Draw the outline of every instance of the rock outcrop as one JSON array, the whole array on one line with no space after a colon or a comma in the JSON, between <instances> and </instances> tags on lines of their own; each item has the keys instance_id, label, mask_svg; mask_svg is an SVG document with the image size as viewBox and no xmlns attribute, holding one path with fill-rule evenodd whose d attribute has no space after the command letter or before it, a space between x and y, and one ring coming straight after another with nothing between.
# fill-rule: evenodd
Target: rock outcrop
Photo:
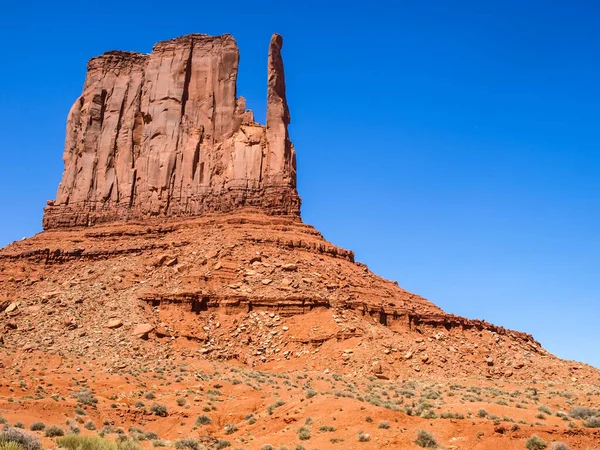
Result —
<instances>
[{"instance_id":1,"label":"rock outcrop","mask_svg":"<svg viewBox=\"0 0 600 450\"><path fill-rule=\"evenodd\" d=\"M55 201L49 201L45 211L43 225L45 229L89 225L104 222L134 220L164 216L194 216L212 212L227 212L243 207L255 207L269 214L300 216L300 200L296 188L296 156L287 129L290 119L286 98L283 64L281 55L282 39L279 35L272 36L268 56L268 90L266 127L255 122L251 111L246 110L245 100L236 94L239 54L235 39L229 35L215 37L193 34L158 43L149 55L130 52L112 51L90 60L83 93L76 101L68 116L64 157L65 168Z\"/></svg>"}]
</instances>

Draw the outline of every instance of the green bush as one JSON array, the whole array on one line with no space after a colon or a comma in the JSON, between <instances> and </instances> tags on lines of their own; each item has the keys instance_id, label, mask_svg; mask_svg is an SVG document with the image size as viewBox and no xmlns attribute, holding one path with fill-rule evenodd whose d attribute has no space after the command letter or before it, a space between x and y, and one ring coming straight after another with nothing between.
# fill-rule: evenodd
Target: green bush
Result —
<instances>
[{"instance_id":1,"label":"green bush","mask_svg":"<svg viewBox=\"0 0 600 450\"><path fill-rule=\"evenodd\" d=\"M556 442L552 442L550 446L550 450L569 450L569 448L567 444L565 443L554 441Z\"/></svg>"},{"instance_id":2,"label":"green bush","mask_svg":"<svg viewBox=\"0 0 600 450\"><path fill-rule=\"evenodd\" d=\"M165 417L168 415L168 411L166 406L162 404L154 403L151 407L150 411L154 414L158 416Z\"/></svg>"},{"instance_id":3,"label":"green bush","mask_svg":"<svg viewBox=\"0 0 600 450\"><path fill-rule=\"evenodd\" d=\"M23 450L42 450L42 446L41 443L37 437L18 429L7 427L0 432L0 445L10 447L6 450L14 449L15 445L19 446Z\"/></svg>"},{"instance_id":4,"label":"green bush","mask_svg":"<svg viewBox=\"0 0 600 450\"><path fill-rule=\"evenodd\" d=\"M423 430L418 430L417 437L414 442L417 445L423 448L437 448L438 446L437 442L433 435Z\"/></svg>"},{"instance_id":5,"label":"green bush","mask_svg":"<svg viewBox=\"0 0 600 450\"><path fill-rule=\"evenodd\" d=\"M30 430L33 431L39 431L44 430L45 426L46 425L42 422L38 421L39 422L35 422L30 425Z\"/></svg>"},{"instance_id":6,"label":"green bush","mask_svg":"<svg viewBox=\"0 0 600 450\"><path fill-rule=\"evenodd\" d=\"M58 438L57 441L58 446L68 450L117 450L117 445L113 442L98 436L83 436L71 434Z\"/></svg>"},{"instance_id":7,"label":"green bush","mask_svg":"<svg viewBox=\"0 0 600 450\"><path fill-rule=\"evenodd\" d=\"M382 421L378 424L378 428L383 429L389 429L390 427L390 425L388 421Z\"/></svg>"},{"instance_id":8,"label":"green bush","mask_svg":"<svg viewBox=\"0 0 600 450\"><path fill-rule=\"evenodd\" d=\"M94 397L93 393L85 389L83 389L75 393L71 393L71 397L75 398L78 403L85 405L91 406L95 406L98 402L97 398Z\"/></svg>"},{"instance_id":9,"label":"green bush","mask_svg":"<svg viewBox=\"0 0 600 450\"><path fill-rule=\"evenodd\" d=\"M200 446L198 441L195 439L191 437L187 437L176 441L175 444L175 448L179 449L200 450Z\"/></svg>"},{"instance_id":10,"label":"green bush","mask_svg":"<svg viewBox=\"0 0 600 450\"><path fill-rule=\"evenodd\" d=\"M361 431L361 432L358 433L358 441L361 442L369 442L370 440L370 435Z\"/></svg>"},{"instance_id":11,"label":"green bush","mask_svg":"<svg viewBox=\"0 0 600 450\"><path fill-rule=\"evenodd\" d=\"M586 421L584 422L584 426L588 428L600 428L600 417L593 416L595 417L591 417Z\"/></svg>"},{"instance_id":12,"label":"green bush","mask_svg":"<svg viewBox=\"0 0 600 450\"><path fill-rule=\"evenodd\" d=\"M19 444L15 442L0 442L0 450L24 450L24 448Z\"/></svg>"},{"instance_id":13,"label":"green bush","mask_svg":"<svg viewBox=\"0 0 600 450\"><path fill-rule=\"evenodd\" d=\"M536 435L532 435L526 442L525 447L529 450L544 450L547 446L546 442L541 438Z\"/></svg>"},{"instance_id":14,"label":"green bush","mask_svg":"<svg viewBox=\"0 0 600 450\"><path fill-rule=\"evenodd\" d=\"M238 429L237 425L233 424L229 423L231 424L226 424L224 427L224 432L227 436L228 435L235 433Z\"/></svg>"},{"instance_id":15,"label":"green bush","mask_svg":"<svg viewBox=\"0 0 600 450\"><path fill-rule=\"evenodd\" d=\"M46 437L60 437L65 435L64 430L60 427L53 425L46 428L44 433Z\"/></svg>"},{"instance_id":16,"label":"green bush","mask_svg":"<svg viewBox=\"0 0 600 450\"><path fill-rule=\"evenodd\" d=\"M301 440L306 440L310 439L311 435L311 430L305 427L301 427L298 431L298 438Z\"/></svg>"},{"instance_id":17,"label":"green bush","mask_svg":"<svg viewBox=\"0 0 600 450\"><path fill-rule=\"evenodd\" d=\"M600 415L600 411L587 407L575 407L569 412L569 416L570 416L577 419L588 419L594 416L599 415Z\"/></svg>"},{"instance_id":18,"label":"green bush","mask_svg":"<svg viewBox=\"0 0 600 450\"><path fill-rule=\"evenodd\" d=\"M212 423L212 419L209 416L205 415L201 415L196 419L195 424L196 426L205 425L207 425Z\"/></svg>"},{"instance_id":19,"label":"green bush","mask_svg":"<svg viewBox=\"0 0 600 450\"><path fill-rule=\"evenodd\" d=\"M117 450L143 450L143 449L139 444L138 442L133 439L127 437L123 435L118 437L115 442L117 447Z\"/></svg>"}]
</instances>

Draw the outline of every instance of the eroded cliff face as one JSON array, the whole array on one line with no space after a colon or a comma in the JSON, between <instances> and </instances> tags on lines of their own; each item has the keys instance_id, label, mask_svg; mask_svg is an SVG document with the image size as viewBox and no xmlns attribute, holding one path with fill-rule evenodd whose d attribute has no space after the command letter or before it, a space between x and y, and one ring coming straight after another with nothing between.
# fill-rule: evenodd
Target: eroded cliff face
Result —
<instances>
[{"instance_id":1,"label":"eroded cliff face","mask_svg":"<svg viewBox=\"0 0 600 450\"><path fill-rule=\"evenodd\" d=\"M269 214L300 216L300 201L296 188L296 169L295 154L287 129L290 119L286 98L283 65L281 54L282 38L278 35L272 36L268 56L267 127L254 122L252 111L246 111L245 99L236 95L239 53L235 40L230 36L189 35L156 44L151 54L112 51L90 60L83 92L69 112L64 155L65 168L55 201L50 201L45 210L43 225L45 229L63 227L92 225L101 222L135 220L159 216L192 216L212 212L227 212L243 207L256 207Z\"/></svg>"}]
</instances>

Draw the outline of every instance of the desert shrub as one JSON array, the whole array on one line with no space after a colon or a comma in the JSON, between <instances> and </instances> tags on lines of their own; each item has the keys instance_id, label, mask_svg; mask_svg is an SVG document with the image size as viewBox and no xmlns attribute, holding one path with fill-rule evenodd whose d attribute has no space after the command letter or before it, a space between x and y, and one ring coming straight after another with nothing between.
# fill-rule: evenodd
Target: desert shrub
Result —
<instances>
[{"instance_id":1,"label":"desert shrub","mask_svg":"<svg viewBox=\"0 0 600 450\"><path fill-rule=\"evenodd\" d=\"M575 407L569 412L569 416L570 416L577 419L587 419L594 416L599 415L600 411L587 407Z\"/></svg>"},{"instance_id":2,"label":"desert shrub","mask_svg":"<svg viewBox=\"0 0 600 450\"><path fill-rule=\"evenodd\" d=\"M600 417L597 417L593 416L595 417L590 417L588 420L584 422L584 426L588 428L600 428Z\"/></svg>"},{"instance_id":3,"label":"desert shrub","mask_svg":"<svg viewBox=\"0 0 600 450\"><path fill-rule=\"evenodd\" d=\"M70 434L63 437L58 438L57 441L58 446L70 450L116 450L116 444L113 442L98 436L82 436Z\"/></svg>"},{"instance_id":4,"label":"desert shrub","mask_svg":"<svg viewBox=\"0 0 600 450\"><path fill-rule=\"evenodd\" d=\"M306 440L310 439L311 435L311 430L305 427L301 427L298 431L298 438L301 440Z\"/></svg>"},{"instance_id":5,"label":"desert shrub","mask_svg":"<svg viewBox=\"0 0 600 450\"><path fill-rule=\"evenodd\" d=\"M15 442L0 442L0 450L23 450L23 447L19 444Z\"/></svg>"},{"instance_id":6,"label":"desert shrub","mask_svg":"<svg viewBox=\"0 0 600 450\"><path fill-rule=\"evenodd\" d=\"M231 445L230 441L224 440L218 440L215 446L215 449L217 450L221 450L225 448L230 447Z\"/></svg>"},{"instance_id":7,"label":"desert shrub","mask_svg":"<svg viewBox=\"0 0 600 450\"><path fill-rule=\"evenodd\" d=\"M176 441L175 444L175 448L179 449L200 450L200 446L197 440L191 437L187 437Z\"/></svg>"},{"instance_id":8,"label":"desert shrub","mask_svg":"<svg viewBox=\"0 0 600 450\"><path fill-rule=\"evenodd\" d=\"M224 425L224 431L226 435L229 435L235 433L238 429L237 425L231 423Z\"/></svg>"},{"instance_id":9,"label":"desert shrub","mask_svg":"<svg viewBox=\"0 0 600 450\"><path fill-rule=\"evenodd\" d=\"M85 409L78 407L77 406L74 410L75 414L80 415L85 415L87 414L85 410Z\"/></svg>"},{"instance_id":10,"label":"desert shrub","mask_svg":"<svg viewBox=\"0 0 600 450\"><path fill-rule=\"evenodd\" d=\"M35 422L30 425L30 430L33 431L40 431L44 429L45 428L45 424L43 422L39 421L37 422Z\"/></svg>"},{"instance_id":11,"label":"desert shrub","mask_svg":"<svg viewBox=\"0 0 600 450\"><path fill-rule=\"evenodd\" d=\"M316 391L313 389L307 389L305 392L305 397L308 399L315 397L317 395L317 391Z\"/></svg>"},{"instance_id":12,"label":"desert shrub","mask_svg":"<svg viewBox=\"0 0 600 450\"><path fill-rule=\"evenodd\" d=\"M372 417L368 416L365 419L366 422L368 423L372 423L373 421Z\"/></svg>"},{"instance_id":13,"label":"desert shrub","mask_svg":"<svg viewBox=\"0 0 600 450\"><path fill-rule=\"evenodd\" d=\"M0 445L14 447L15 444L19 446L24 450L42 450L42 445L37 437L18 429L7 427L0 432Z\"/></svg>"},{"instance_id":14,"label":"desert shrub","mask_svg":"<svg viewBox=\"0 0 600 450\"><path fill-rule=\"evenodd\" d=\"M361 442L369 442L370 440L370 435L366 433L360 432L358 434L358 441Z\"/></svg>"},{"instance_id":15,"label":"desert shrub","mask_svg":"<svg viewBox=\"0 0 600 450\"><path fill-rule=\"evenodd\" d=\"M556 441L551 443L549 449L552 450L569 450L568 444Z\"/></svg>"},{"instance_id":16,"label":"desert shrub","mask_svg":"<svg viewBox=\"0 0 600 450\"><path fill-rule=\"evenodd\" d=\"M430 409L426 409L428 410L424 410L421 414L421 417L427 419L433 419L437 418L437 417L436 413L432 410Z\"/></svg>"},{"instance_id":17,"label":"desert shrub","mask_svg":"<svg viewBox=\"0 0 600 450\"><path fill-rule=\"evenodd\" d=\"M544 405L540 405L537 410L548 415L552 415L552 411L551 410L548 406Z\"/></svg>"},{"instance_id":18,"label":"desert shrub","mask_svg":"<svg viewBox=\"0 0 600 450\"><path fill-rule=\"evenodd\" d=\"M260 450L275 450L275 446L274 448L271 444L265 444L261 446Z\"/></svg>"},{"instance_id":19,"label":"desert shrub","mask_svg":"<svg viewBox=\"0 0 600 450\"><path fill-rule=\"evenodd\" d=\"M88 430L96 430L96 426L94 422L90 420L89 421L85 423L84 428Z\"/></svg>"},{"instance_id":20,"label":"desert shrub","mask_svg":"<svg viewBox=\"0 0 600 450\"><path fill-rule=\"evenodd\" d=\"M388 421L382 421L378 424L378 428L381 429L389 429L390 427L390 425Z\"/></svg>"},{"instance_id":21,"label":"desert shrub","mask_svg":"<svg viewBox=\"0 0 600 450\"><path fill-rule=\"evenodd\" d=\"M459 413L455 413L448 411L441 413L440 417L444 419L464 419L464 415Z\"/></svg>"},{"instance_id":22,"label":"desert shrub","mask_svg":"<svg viewBox=\"0 0 600 450\"><path fill-rule=\"evenodd\" d=\"M483 418L487 417L488 416L488 412L484 409L479 409L477 413L478 417Z\"/></svg>"},{"instance_id":23,"label":"desert shrub","mask_svg":"<svg viewBox=\"0 0 600 450\"><path fill-rule=\"evenodd\" d=\"M77 392L71 393L71 397L75 398L78 403L85 405L91 406L95 406L98 402L98 401L91 392L85 389L83 389Z\"/></svg>"},{"instance_id":24,"label":"desert shrub","mask_svg":"<svg viewBox=\"0 0 600 450\"><path fill-rule=\"evenodd\" d=\"M532 435L526 442L525 447L529 450L544 450L547 446L546 442L541 438L536 435Z\"/></svg>"},{"instance_id":25,"label":"desert shrub","mask_svg":"<svg viewBox=\"0 0 600 450\"><path fill-rule=\"evenodd\" d=\"M76 423L69 420L67 420L67 424L69 428L70 433L75 434L79 434L80 432L80 428L78 427Z\"/></svg>"},{"instance_id":26,"label":"desert shrub","mask_svg":"<svg viewBox=\"0 0 600 450\"><path fill-rule=\"evenodd\" d=\"M156 440L152 440L152 446L155 447L165 447L167 446L167 442L164 441L159 439L154 439Z\"/></svg>"},{"instance_id":27,"label":"desert shrub","mask_svg":"<svg viewBox=\"0 0 600 450\"><path fill-rule=\"evenodd\" d=\"M327 425L324 425L319 428L319 430L322 432L333 432L337 429L335 427Z\"/></svg>"},{"instance_id":28,"label":"desert shrub","mask_svg":"<svg viewBox=\"0 0 600 450\"><path fill-rule=\"evenodd\" d=\"M151 391L149 391L145 393L144 397L149 400L152 400L156 398L154 393Z\"/></svg>"},{"instance_id":29,"label":"desert shrub","mask_svg":"<svg viewBox=\"0 0 600 450\"><path fill-rule=\"evenodd\" d=\"M60 437L65 435L64 430L60 427L53 425L48 427L46 427L44 435L47 437Z\"/></svg>"},{"instance_id":30,"label":"desert shrub","mask_svg":"<svg viewBox=\"0 0 600 450\"><path fill-rule=\"evenodd\" d=\"M24 423L19 421L14 424L15 429L16 428L23 429L25 428L25 425L23 424Z\"/></svg>"},{"instance_id":31,"label":"desert shrub","mask_svg":"<svg viewBox=\"0 0 600 450\"><path fill-rule=\"evenodd\" d=\"M133 439L127 437L123 435L120 435L116 440L115 442L117 447L117 450L143 450L143 449L138 442Z\"/></svg>"},{"instance_id":32,"label":"desert shrub","mask_svg":"<svg viewBox=\"0 0 600 450\"><path fill-rule=\"evenodd\" d=\"M151 407L150 411L154 414L158 416L165 417L168 415L168 411L166 406L162 404L154 403Z\"/></svg>"},{"instance_id":33,"label":"desert shrub","mask_svg":"<svg viewBox=\"0 0 600 450\"><path fill-rule=\"evenodd\" d=\"M212 419L209 416L205 415L201 415L196 419L195 424L196 426L205 425L207 425L212 423Z\"/></svg>"},{"instance_id":34,"label":"desert shrub","mask_svg":"<svg viewBox=\"0 0 600 450\"><path fill-rule=\"evenodd\" d=\"M424 430L418 430L417 437L414 442L417 445L423 448L437 448L438 446L437 442L433 435Z\"/></svg>"}]
</instances>

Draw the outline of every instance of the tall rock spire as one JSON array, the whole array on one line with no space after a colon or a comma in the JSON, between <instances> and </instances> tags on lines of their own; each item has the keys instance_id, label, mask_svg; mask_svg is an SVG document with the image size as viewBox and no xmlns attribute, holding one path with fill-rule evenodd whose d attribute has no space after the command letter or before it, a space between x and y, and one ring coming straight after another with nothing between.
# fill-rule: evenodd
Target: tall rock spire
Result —
<instances>
[{"instance_id":1,"label":"tall rock spire","mask_svg":"<svg viewBox=\"0 0 600 450\"><path fill-rule=\"evenodd\" d=\"M286 90L283 61L281 54L283 40L280 35L274 34L271 38L268 57L268 92L266 121L268 178L274 183L292 183L295 187L296 179L296 164L294 147L289 138L288 127L290 120L290 115L286 97Z\"/></svg>"},{"instance_id":2,"label":"tall rock spire","mask_svg":"<svg viewBox=\"0 0 600 450\"><path fill-rule=\"evenodd\" d=\"M74 104L68 117L64 157L65 168L55 201L48 201L43 220L44 228L86 226L101 222L136 220L152 217L193 216L207 213L226 212L245 207L259 208L265 213L300 216L300 200L296 190L295 156L287 131L289 120L280 50L282 42L281 36L274 35L269 50L268 108L267 128L253 121L253 114L245 109L245 100L236 96L239 53L235 40L231 35L215 36L195 34L157 43L149 55L117 51L109 52L90 60L83 92Z\"/></svg>"}]
</instances>

